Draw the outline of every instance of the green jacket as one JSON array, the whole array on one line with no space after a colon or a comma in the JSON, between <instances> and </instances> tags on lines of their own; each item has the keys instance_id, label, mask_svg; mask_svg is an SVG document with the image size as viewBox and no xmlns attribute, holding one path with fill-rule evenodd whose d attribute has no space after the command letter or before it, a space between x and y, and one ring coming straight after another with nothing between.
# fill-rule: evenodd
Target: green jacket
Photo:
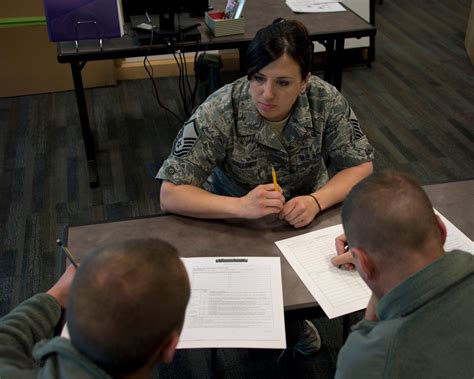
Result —
<instances>
[{"instance_id":1,"label":"green jacket","mask_svg":"<svg viewBox=\"0 0 474 379\"><path fill-rule=\"evenodd\" d=\"M54 328L58 322L61 314L61 307L54 297L43 293L36 295L25 301L0 320L0 379L19 378L69 378L73 379L86 378L112 378L108 374L78 352L67 339L60 337L51 338Z\"/></svg>"},{"instance_id":2,"label":"green jacket","mask_svg":"<svg viewBox=\"0 0 474 379\"><path fill-rule=\"evenodd\" d=\"M456 378L472 379L474 375L474 256L466 252L454 251L446 254L428 266L411 276L383 297L376 308L378 322L363 320L356 325L340 352L337 363L336 378Z\"/></svg>"}]
</instances>

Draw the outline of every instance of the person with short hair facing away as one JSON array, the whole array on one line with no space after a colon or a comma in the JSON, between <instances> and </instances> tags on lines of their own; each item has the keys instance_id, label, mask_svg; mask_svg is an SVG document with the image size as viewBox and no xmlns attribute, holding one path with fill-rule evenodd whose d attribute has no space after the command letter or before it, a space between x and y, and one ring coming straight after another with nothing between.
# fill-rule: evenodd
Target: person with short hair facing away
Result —
<instances>
[{"instance_id":1,"label":"person with short hair facing away","mask_svg":"<svg viewBox=\"0 0 474 379\"><path fill-rule=\"evenodd\" d=\"M346 199L342 208L342 221L345 235L340 237L336 243L340 256L333 258L333 263L350 269L353 265L373 293L365 313L365 318L354 327L338 357L336 378L472 378L474 374L474 256L468 253L456 250L445 253L443 246L446 239L446 228L439 216L435 214L427 195L417 183L403 174L385 172L368 177L355 186ZM344 253L343 242L350 248L349 253Z\"/></svg>"},{"instance_id":2,"label":"person with short hair facing away","mask_svg":"<svg viewBox=\"0 0 474 379\"><path fill-rule=\"evenodd\" d=\"M178 342L190 293L189 280L185 269L174 248L166 242L156 239L132 240L102 247L88 254L77 270L71 265L56 284L46 293L38 294L24 302L0 320L0 378L57 377L80 378L148 378L156 364L171 362ZM61 337L49 339L67 303L66 319L71 340Z\"/></svg>"}]
</instances>

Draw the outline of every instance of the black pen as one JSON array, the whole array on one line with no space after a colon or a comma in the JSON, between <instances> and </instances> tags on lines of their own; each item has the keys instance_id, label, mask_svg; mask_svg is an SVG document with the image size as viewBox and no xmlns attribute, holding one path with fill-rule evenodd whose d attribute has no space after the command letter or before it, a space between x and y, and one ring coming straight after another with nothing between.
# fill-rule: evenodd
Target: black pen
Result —
<instances>
[{"instance_id":1,"label":"black pen","mask_svg":"<svg viewBox=\"0 0 474 379\"><path fill-rule=\"evenodd\" d=\"M56 242L62 249L71 262L73 266L77 269L78 267L78 265L75 260L72 254L68 248L61 243L63 242L59 239L57 239Z\"/></svg>"}]
</instances>

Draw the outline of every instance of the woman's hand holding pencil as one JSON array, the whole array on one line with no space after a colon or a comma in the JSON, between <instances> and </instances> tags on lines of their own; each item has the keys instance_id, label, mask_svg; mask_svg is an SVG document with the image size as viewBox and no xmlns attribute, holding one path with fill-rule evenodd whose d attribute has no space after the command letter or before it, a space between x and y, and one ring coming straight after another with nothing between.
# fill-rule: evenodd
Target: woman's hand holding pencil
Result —
<instances>
[{"instance_id":1,"label":"woman's hand holding pencil","mask_svg":"<svg viewBox=\"0 0 474 379\"><path fill-rule=\"evenodd\" d=\"M272 167L272 177L274 189L274 191L278 192L278 186L276 172L273 166Z\"/></svg>"},{"instance_id":2,"label":"woman's hand holding pencil","mask_svg":"<svg viewBox=\"0 0 474 379\"><path fill-rule=\"evenodd\" d=\"M279 214L283 208L285 203L285 199L283 195L279 190L279 185L278 187L276 172L272 165L272 179L273 183L259 185L252 190L246 195L240 198L240 217L253 219L263 217L272 214Z\"/></svg>"}]
</instances>

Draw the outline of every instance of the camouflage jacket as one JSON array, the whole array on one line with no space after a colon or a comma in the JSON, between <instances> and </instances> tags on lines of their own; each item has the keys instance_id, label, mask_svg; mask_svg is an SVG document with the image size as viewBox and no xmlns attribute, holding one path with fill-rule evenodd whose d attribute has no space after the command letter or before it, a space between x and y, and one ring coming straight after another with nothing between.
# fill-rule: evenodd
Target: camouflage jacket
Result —
<instances>
[{"instance_id":1,"label":"camouflage jacket","mask_svg":"<svg viewBox=\"0 0 474 379\"><path fill-rule=\"evenodd\" d=\"M204 188L215 193L232 196L242 196L260 184L272 183L271 166L275 167L279 183L287 199L313 192L328 181L328 160L332 173L373 160L374 151L360 127L356 117L345 98L332 86L313 75L309 81L306 92L298 97L291 115L283 130L283 138L281 142L273 131L265 125L249 94L249 82L245 77L223 87L214 93L202 104L185 124L175 139L171 153L157 174L157 179L166 180L178 185L188 184Z\"/></svg>"}]
</instances>

